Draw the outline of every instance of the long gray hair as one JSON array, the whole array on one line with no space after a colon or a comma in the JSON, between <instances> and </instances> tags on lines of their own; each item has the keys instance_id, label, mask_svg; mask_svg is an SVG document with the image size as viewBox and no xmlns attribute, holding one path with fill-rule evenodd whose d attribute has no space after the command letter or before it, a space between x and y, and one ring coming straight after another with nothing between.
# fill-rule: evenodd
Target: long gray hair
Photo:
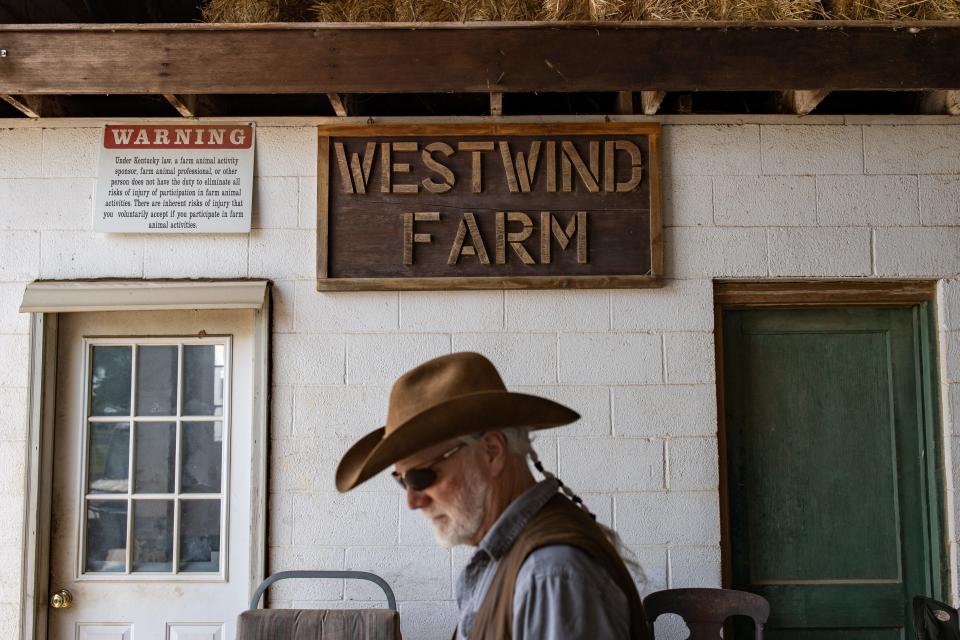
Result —
<instances>
[{"instance_id":1,"label":"long gray hair","mask_svg":"<svg viewBox=\"0 0 960 640\"><path fill-rule=\"evenodd\" d=\"M582 509L596 521L596 516L586 505L580 496L576 493L553 473L545 469L533 447L530 429L524 426L500 430L505 438L510 452L524 459L529 458L535 469L546 478L556 480L561 491L575 504ZM596 522L608 540L615 548L637 581L641 583L646 582L646 577L634 553L625 545L616 531L600 522ZM463 439L470 442L478 440L481 436L477 434Z\"/></svg>"}]
</instances>

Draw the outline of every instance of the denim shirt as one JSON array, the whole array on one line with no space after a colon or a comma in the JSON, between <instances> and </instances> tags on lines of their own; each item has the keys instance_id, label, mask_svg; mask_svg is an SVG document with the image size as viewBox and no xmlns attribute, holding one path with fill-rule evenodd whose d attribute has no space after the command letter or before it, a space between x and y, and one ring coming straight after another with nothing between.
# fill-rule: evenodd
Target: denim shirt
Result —
<instances>
[{"instance_id":1,"label":"denim shirt","mask_svg":"<svg viewBox=\"0 0 960 640\"><path fill-rule=\"evenodd\" d=\"M513 640L585 640L629 638L630 615L627 597L615 584L605 571L580 549L565 544L539 548L529 555L520 568L514 592ZM475 552L457 580L456 593L460 616L456 639L466 640L500 561L528 523L558 491L559 483L551 478L539 482L513 501L501 515L480 542Z\"/></svg>"}]
</instances>

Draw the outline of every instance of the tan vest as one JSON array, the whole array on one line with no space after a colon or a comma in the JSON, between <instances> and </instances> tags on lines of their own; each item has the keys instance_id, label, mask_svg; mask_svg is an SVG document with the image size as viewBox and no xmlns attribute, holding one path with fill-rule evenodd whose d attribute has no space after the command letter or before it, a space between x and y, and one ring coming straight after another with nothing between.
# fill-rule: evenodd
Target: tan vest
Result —
<instances>
[{"instance_id":1,"label":"tan vest","mask_svg":"<svg viewBox=\"0 0 960 640\"><path fill-rule=\"evenodd\" d=\"M529 522L501 560L488 588L483 602L476 616L469 636L470 640L510 640L513 623L513 603L516 580L521 566L529 554L539 548L551 545L571 545L583 551L602 567L627 597L630 610L630 640L648 640L650 636L648 624L639 595L630 574L616 550L590 516L558 493Z\"/></svg>"}]
</instances>

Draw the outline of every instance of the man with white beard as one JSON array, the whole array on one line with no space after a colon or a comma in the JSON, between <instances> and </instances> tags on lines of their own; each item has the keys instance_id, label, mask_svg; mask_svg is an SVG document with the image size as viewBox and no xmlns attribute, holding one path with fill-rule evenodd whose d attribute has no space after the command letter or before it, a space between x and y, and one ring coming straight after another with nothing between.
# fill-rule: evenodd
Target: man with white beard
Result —
<instances>
[{"instance_id":1,"label":"man with white beard","mask_svg":"<svg viewBox=\"0 0 960 640\"><path fill-rule=\"evenodd\" d=\"M393 464L393 476L405 490L409 509L419 510L429 519L438 542L443 546L470 545L477 549L457 581L457 600L461 613L454 640L512 639L517 640L646 640L651 633L634 582L620 555L616 533L598 524L577 495L544 468L530 444L529 431L561 426L579 419L577 412L545 398L507 391L493 364L477 353L457 353L430 360L399 377L391 392L386 423L351 447L340 462L336 476L337 489L346 492ZM546 479L536 482L527 464L527 456Z\"/></svg>"}]
</instances>

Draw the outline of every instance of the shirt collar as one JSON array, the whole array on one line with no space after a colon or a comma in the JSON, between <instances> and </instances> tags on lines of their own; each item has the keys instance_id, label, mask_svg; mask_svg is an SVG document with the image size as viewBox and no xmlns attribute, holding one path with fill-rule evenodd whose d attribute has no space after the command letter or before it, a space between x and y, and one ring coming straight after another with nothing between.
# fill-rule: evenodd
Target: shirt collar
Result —
<instances>
[{"instance_id":1,"label":"shirt collar","mask_svg":"<svg viewBox=\"0 0 960 640\"><path fill-rule=\"evenodd\" d=\"M493 560L498 560L503 556L536 513L540 511L559 489L559 482L553 478L547 478L534 485L519 496L506 508L480 542L478 547L489 555Z\"/></svg>"}]
</instances>

